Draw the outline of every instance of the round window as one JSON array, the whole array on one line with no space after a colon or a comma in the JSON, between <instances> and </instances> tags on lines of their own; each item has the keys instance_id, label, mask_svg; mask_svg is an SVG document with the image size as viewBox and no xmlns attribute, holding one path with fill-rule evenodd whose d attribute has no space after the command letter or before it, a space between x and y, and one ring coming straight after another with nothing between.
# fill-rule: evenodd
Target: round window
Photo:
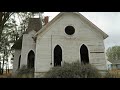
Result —
<instances>
[{"instance_id":1,"label":"round window","mask_svg":"<svg viewBox=\"0 0 120 90\"><path fill-rule=\"evenodd\" d=\"M75 28L72 26L67 26L65 29L65 33L69 35L71 35L75 33Z\"/></svg>"}]
</instances>

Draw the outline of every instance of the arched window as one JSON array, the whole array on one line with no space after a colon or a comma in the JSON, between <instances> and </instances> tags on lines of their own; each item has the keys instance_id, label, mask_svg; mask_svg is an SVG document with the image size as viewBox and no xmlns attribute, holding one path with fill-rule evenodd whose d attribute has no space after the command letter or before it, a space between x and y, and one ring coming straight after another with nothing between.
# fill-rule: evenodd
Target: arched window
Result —
<instances>
[{"instance_id":1,"label":"arched window","mask_svg":"<svg viewBox=\"0 0 120 90\"><path fill-rule=\"evenodd\" d=\"M83 44L80 49L81 62L84 64L88 64L89 62L89 61L88 48Z\"/></svg>"},{"instance_id":2,"label":"arched window","mask_svg":"<svg viewBox=\"0 0 120 90\"><path fill-rule=\"evenodd\" d=\"M21 59L21 54L19 57L18 65L18 69L20 69L20 65Z\"/></svg>"},{"instance_id":3,"label":"arched window","mask_svg":"<svg viewBox=\"0 0 120 90\"><path fill-rule=\"evenodd\" d=\"M54 66L61 66L62 56L62 50L60 46L58 44L54 49Z\"/></svg>"},{"instance_id":4,"label":"arched window","mask_svg":"<svg viewBox=\"0 0 120 90\"><path fill-rule=\"evenodd\" d=\"M29 69L33 69L34 67L35 55L33 51L31 50L28 54L27 66Z\"/></svg>"}]
</instances>

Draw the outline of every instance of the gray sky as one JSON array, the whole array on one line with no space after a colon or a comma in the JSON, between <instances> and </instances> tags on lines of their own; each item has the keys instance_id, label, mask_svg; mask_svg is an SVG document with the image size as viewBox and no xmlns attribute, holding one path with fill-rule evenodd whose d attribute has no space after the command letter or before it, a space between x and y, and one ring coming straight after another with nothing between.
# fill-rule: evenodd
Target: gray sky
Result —
<instances>
[{"instance_id":1,"label":"gray sky","mask_svg":"<svg viewBox=\"0 0 120 90\"><path fill-rule=\"evenodd\" d=\"M84 16L98 27L107 34L110 36L106 39L105 40L105 48L107 49L109 47L116 45L120 45L120 39L119 41L120 37L120 12L80 12L83 16L84 14ZM54 18L59 12L44 12L44 13L45 16L49 16L50 20Z\"/></svg>"}]
</instances>

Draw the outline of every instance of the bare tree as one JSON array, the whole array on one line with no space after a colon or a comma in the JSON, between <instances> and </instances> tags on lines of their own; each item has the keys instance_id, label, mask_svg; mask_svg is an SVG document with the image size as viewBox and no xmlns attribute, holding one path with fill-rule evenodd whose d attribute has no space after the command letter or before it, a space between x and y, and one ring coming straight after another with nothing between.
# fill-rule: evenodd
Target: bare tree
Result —
<instances>
[{"instance_id":1,"label":"bare tree","mask_svg":"<svg viewBox=\"0 0 120 90\"><path fill-rule=\"evenodd\" d=\"M1 36L4 26L6 22L14 12L0 12L0 42L1 40Z\"/></svg>"}]
</instances>

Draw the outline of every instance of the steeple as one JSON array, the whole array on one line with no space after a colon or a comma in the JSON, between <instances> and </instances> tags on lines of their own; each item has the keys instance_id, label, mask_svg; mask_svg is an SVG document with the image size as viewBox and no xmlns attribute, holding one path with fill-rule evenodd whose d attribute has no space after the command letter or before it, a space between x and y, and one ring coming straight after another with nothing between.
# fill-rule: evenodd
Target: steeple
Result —
<instances>
[{"instance_id":1,"label":"steeple","mask_svg":"<svg viewBox=\"0 0 120 90\"><path fill-rule=\"evenodd\" d=\"M29 21L27 31L35 30L36 32L40 30L42 27L42 23L41 18L30 18Z\"/></svg>"}]
</instances>

